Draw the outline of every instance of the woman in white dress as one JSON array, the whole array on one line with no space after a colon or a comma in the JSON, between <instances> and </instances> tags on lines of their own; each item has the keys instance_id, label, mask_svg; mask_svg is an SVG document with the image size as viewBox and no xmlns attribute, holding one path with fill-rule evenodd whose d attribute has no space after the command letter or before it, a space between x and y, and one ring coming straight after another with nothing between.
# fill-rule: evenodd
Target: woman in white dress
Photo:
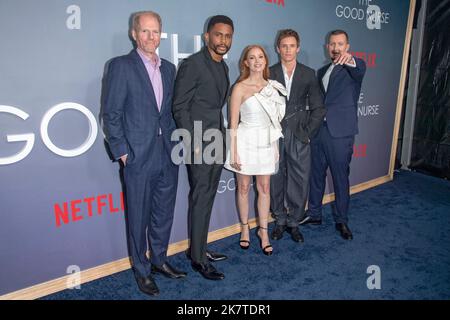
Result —
<instances>
[{"instance_id":1,"label":"woman in white dress","mask_svg":"<svg viewBox=\"0 0 450 320\"><path fill-rule=\"evenodd\" d=\"M257 204L259 223L257 234L260 240L261 249L265 255L272 255L273 249L270 244L267 230L270 206L270 175L277 173L279 156L278 149L278 141L282 134L280 122L284 116L286 89L279 83L269 79L268 57L264 49L258 45L251 45L244 49L240 63L240 77L234 86L231 97L230 106L230 125L231 141L225 165L226 169L236 172L237 178L237 202L241 223L241 232L240 245L242 249L248 249L250 245L250 231L248 223L249 209L249 191L252 180L252 176L256 176L256 180L258 195Z\"/></svg>"}]
</instances>

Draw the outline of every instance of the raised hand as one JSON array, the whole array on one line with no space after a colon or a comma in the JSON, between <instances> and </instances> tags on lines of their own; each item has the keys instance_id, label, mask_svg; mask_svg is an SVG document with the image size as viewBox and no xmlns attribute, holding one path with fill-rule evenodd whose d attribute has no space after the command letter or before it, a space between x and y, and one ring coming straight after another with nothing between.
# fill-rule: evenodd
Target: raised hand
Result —
<instances>
[{"instance_id":1,"label":"raised hand","mask_svg":"<svg viewBox=\"0 0 450 320\"><path fill-rule=\"evenodd\" d=\"M336 56L333 62L336 65L352 64L353 62L353 57L350 53L346 52L344 52Z\"/></svg>"}]
</instances>

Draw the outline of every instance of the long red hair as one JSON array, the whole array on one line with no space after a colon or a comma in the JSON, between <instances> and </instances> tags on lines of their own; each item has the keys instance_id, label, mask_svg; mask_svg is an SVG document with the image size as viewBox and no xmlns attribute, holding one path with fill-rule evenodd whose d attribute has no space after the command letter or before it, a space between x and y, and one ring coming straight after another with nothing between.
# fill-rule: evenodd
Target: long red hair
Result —
<instances>
[{"instance_id":1,"label":"long red hair","mask_svg":"<svg viewBox=\"0 0 450 320\"><path fill-rule=\"evenodd\" d=\"M245 62L248 58L248 54L252 49L257 48L261 50L262 51L266 61L266 65L264 70L263 73L263 79L268 80L270 75L269 68L269 61L268 56L266 52L262 46L258 45L249 45L244 49L239 63L240 75L240 76L237 82L241 82L248 78L250 75L250 70L248 66L246 66Z\"/></svg>"}]
</instances>

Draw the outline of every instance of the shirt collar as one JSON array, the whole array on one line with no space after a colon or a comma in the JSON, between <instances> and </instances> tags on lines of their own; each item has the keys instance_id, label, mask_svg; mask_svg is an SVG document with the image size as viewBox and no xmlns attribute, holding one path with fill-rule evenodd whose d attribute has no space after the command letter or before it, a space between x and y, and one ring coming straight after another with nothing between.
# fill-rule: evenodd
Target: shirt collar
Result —
<instances>
[{"instance_id":1,"label":"shirt collar","mask_svg":"<svg viewBox=\"0 0 450 320\"><path fill-rule=\"evenodd\" d=\"M281 63L282 68L284 76L287 78L288 78L287 68ZM290 79L289 77L289 81L291 78L292 80L296 69L297 63L296 63L293 70Z\"/></svg>"},{"instance_id":2,"label":"shirt collar","mask_svg":"<svg viewBox=\"0 0 450 320\"><path fill-rule=\"evenodd\" d=\"M153 67L154 68L158 67L158 69L161 65L161 60L159 56L155 53L154 54L155 58L156 56L156 62L155 64L154 60L149 59L139 48L137 48L137 52L145 65L149 65Z\"/></svg>"}]
</instances>

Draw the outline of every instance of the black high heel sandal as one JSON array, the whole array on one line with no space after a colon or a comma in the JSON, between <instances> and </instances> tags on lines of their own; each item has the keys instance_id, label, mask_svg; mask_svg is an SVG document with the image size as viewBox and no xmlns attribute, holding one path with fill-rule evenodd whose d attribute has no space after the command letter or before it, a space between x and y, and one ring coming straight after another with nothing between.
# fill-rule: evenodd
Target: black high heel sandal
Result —
<instances>
[{"instance_id":1,"label":"black high heel sandal","mask_svg":"<svg viewBox=\"0 0 450 320\"><path fill-rule=\"evenodd\" d=\"M262 251L266 256L268 256L272 255L273 251L274 250L267 251L267 249L272 248L273 248L271 244L269 244L263 248L261 248ZM259 233L260 229L267 230L269 229L263 227L259 227L257 233L256 232L258 239L259 237L260 242L260 246L262 247L262 238Z\"/></svg>"},{"instance_id":2,"label":"black high heel sandal","mask_svg":"<svg viewBox=\"0 0 450 320\"><path fill-rule=\"evenodd\" d=\"M246 250L248 250L250 246L250 241L248 240L241 240L241 238L239 242L241 249ZM243 225L244 226L248 226L247 227L249 231L249 237L250 235L250 228L248 222L246 223L241 223L241 229ZM244 244L249 244L247 245L242 245Z\"/></svg>"}]
</instances>

